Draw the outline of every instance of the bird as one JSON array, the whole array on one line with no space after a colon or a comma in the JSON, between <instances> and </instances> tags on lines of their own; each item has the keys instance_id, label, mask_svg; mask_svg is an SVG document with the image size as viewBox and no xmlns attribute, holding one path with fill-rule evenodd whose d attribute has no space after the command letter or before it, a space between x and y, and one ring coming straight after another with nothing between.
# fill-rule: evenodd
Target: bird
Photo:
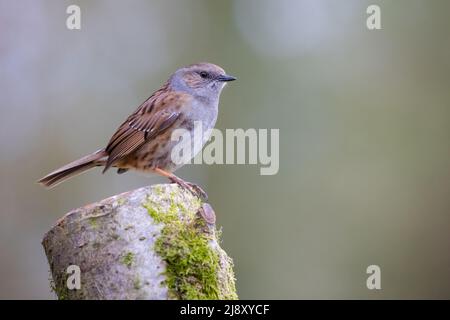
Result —
<instances>
[{"instance_id":1,"label":"bird","mask_svg":"<svg viewBox=\"0 0 450 320\"><path fill-rule=\"evenodd\" d=\"M190 156L189 161L200 151L209 138L208 134L215 125L217 119L220 94L227 83L237 78L226 74L223 68L211 63L202 62L183 67L175 71L160 89L156 91L139 106L118 128L105 147L72 162L50 173L37 182L49 189L70 178L95 167L103 167L102 174L112 167L117 169L117 173L121 174L133 169L139 172L155 174L165 177L201 198L207 199L207 195L202 188L195 184L186 181L175 175L175 171L185 164L173 160L171 155L173 149L178 142L170 139L176 129L183 129L192 134L196 122L200 123L203 133L200 150L195 150Z\"/></svg>"}]
</instances>

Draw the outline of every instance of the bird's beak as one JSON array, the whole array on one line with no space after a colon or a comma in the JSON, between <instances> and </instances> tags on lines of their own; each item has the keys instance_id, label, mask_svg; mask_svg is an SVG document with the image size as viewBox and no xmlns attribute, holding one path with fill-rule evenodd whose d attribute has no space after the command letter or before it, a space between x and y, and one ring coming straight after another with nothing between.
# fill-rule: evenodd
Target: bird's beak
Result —
<instances>
[{"instance_id":1,"label":"bird's beak","mask_svg":"<svg viewBox=\"0 0 450 320\"><path fill-rule=\"evenodd\" d=\"M218 81L227 82L236 80L236 78L232 76L228 75L220 75L217 79Z\"/></svg>"}]
</instances>

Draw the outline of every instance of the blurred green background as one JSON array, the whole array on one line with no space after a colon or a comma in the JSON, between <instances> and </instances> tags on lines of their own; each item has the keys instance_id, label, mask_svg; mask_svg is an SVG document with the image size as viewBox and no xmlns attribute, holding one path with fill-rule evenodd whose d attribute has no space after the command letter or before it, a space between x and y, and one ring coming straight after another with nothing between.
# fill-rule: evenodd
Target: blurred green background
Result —
<instances>
[{"instance_id":1,"label":"blurred green background","mask_svg":"<svg viewBox=\"0 0 450 320\"><path fill-rule=\"evenodd\" d=\"M180 66L206 60L220 65L240 80L229 85L222 94L217 128L280 128L280 172L273 176L260 176L258 165L190 165L177 172L181 177L204 185L218 216L218 225L223 227L223 247L234 259L239 297L244 299L355 298L450 298L450 18L450 0L349 1L314 0L170 1L64 1L0 0L0 146L0 298L56 298L49 288L48 266L40 241L52 224L69 210L118 193L166 180L130 173L120 176L111 171L103 175L96 169L48 191L34 181L59 166L104 146L119 124ZM66 9L71 3L81 6L82 30L72 32L66 28ZM366 8L370 3L381 6L382 30L369 31L366 27ZM382 291L366 289L366 267L372 264L380 265Z\"/></svg>"}]
</instances>

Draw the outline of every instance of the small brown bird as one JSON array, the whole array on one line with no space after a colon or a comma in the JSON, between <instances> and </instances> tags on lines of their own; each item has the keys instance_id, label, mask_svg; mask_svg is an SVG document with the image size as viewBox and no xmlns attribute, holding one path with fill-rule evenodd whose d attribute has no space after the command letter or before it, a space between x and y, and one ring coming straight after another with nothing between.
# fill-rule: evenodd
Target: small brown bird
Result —
<instances>
[{"instance_id":1,"label":"small brown bird","mask_svg":"<svg viewBox=\"0 0 450 320\"><path fill-rule=\"evenodd\" d=\"M106 147L57 169L41 179L38 182L47 187L52 187L67 179L94 167L104 166L103 173L112 167L118 168L118 174L123 173L131 169L148 173L154 173L163 176L205 199L207 194L197 185L185 181L173 174L174 171L183 165L172 160L171 153L178 141L172 141L171 136L175 129L185 129L192 133L194 129L194 123L200 121L203 133L213 128L217 119L219 99L220 94L226 82L236 80L231 76L227 75L221 67L210 63L198 63L177 70L164 85L140 105L135 112L130 115L114 134ZM201 146L205 144L209 137L204 134ZM195 156L199 149L193 151L191 159Z\"/></svg>"}]
</instances>

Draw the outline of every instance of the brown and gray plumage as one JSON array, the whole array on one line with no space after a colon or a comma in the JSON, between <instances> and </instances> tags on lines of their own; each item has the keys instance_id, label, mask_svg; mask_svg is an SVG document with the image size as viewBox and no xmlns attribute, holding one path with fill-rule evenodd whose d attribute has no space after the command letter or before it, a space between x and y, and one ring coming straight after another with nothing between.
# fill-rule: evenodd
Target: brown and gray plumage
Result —
<instances>
[{"instance_id":1,"label":"brown and gray plumage","mask_svg":"<svg viewBox=\"0 0 450 320\"><path fill-rule=\"evenodd\" d=\"M220 94L226 82L236 79L227 75L219 66L209 63L198 63L177 70L164 85L140 105L115 132L106 147L66 165L56 170L39 180L41 184L47 187L52 187L69 178L96 166L104 166L103 172L112 167L118 168L118 173L122 173L130 169L162 175L200 195L206 197L205 193L198 186L184 181L172 173L182 165L172 162L171 156L172 150L177 142L171 140L171 135L175 129L185 129L192 132L196 121L201 121L203 133L213 128L217 119L219 99ZM203 146L209 137L204 135L201 145ZM192 157L200 150L194 150Z\"/></svg>"}]
</instances>

